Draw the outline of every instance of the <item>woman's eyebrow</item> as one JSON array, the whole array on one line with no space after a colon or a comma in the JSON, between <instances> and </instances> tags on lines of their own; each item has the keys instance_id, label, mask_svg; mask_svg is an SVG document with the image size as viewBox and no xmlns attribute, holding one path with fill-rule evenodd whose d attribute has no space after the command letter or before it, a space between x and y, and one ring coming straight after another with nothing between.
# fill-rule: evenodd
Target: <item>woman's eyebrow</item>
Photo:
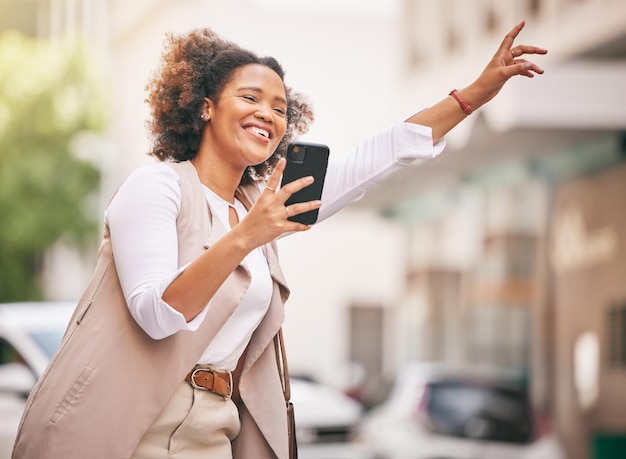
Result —
<instances>
[{"instance_id":1,"label":"woman's eyebrow","mask_svg":"<svg viewBox=\"0 0 626 459\"><path fill-rule=\"evenodd\" d=\"M250 86L246 86L238 88L238 91L246 91L246 90L255 92L260 94L264 92L263 91L260 87ZM287 104L287 102L283 97L277 96L274 99L285 104Z\"/></svg>"}]
</instances>

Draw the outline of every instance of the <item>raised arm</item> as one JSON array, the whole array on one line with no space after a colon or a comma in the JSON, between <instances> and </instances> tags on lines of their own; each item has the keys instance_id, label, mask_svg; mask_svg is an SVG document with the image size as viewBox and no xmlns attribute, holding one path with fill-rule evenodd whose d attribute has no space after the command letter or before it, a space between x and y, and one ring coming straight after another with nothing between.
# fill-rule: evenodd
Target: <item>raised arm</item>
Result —
<instances>
[{"instance_id":1,"label":"raised arm","mask_svg":"<svg viewBox=\"0 0 626 459\"><path fill-rule=\"evenodd\" d=\"M547 50L536 46L522 45L514 46L514 42L518 35L525 25L525 21L520 21L505 37L497 51L477 79L468 86L447 97L429 108L410 117L406 121L412 123L428 126L432 128L433 143L436 143L473 111L477 109L495 97L508 79L516 75L520 75L532 78L535 73L540 74L544 72L542 68L522 57L528 54L546 54Z\"/></svg>"}]
</instances>

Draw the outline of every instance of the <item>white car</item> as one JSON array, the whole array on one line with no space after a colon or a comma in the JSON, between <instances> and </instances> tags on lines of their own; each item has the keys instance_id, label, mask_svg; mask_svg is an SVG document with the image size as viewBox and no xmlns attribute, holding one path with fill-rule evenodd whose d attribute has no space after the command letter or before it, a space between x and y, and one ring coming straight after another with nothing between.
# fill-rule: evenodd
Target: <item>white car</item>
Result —
<instances>
[{"instance_id":1,"label":"white car","mask_svg":"<svg viewBox=\"0 0 626 459\"><path fill-rule=\"evenodd\" d=\"M339 390L330 386L321 384L308 378L291 375L290 379L291 393L291 399L294 404L296 425L296 435L300 459L372 459L371 454L363 444L355 441L356 429L362 418L363 412L362 405Z\"/></svg>"},{"instance_id":2,"label":"white car","mask_svg":"<svg viewBox=\"0 0 626 459\"><path fill-rule=\"evenodd\" d=\"M10 458L14 440L26 399L36 380L40 377L58 346L75 305L74 303L58 302L24 303L0 304L0 459Z\"/></svg>"},{"instance_id":3,"label":"white car","mask_svg":"<svg viewBox=\"0 0 626 459\"><path fill-rule=\"evenodd\" d=\"M563 449L556 437L550 430L547 421L533 411L526 389L520 380L499 370L485 371L479 368L452 369L439 365L413 363L406 366L400 373L387 401L367 415L360 428L361 438L373 452L376 459L430 459L434 458L461 459L566 459Z\"/></svg>"},{"instance_id":4,"label":"white car","mask_svg":"<svg viewBox=\"0 0 626 459\"><path fill-rule=\"evenodd\" d=\"M61 340L76 303L28 303L0 304L0 459L10 459L14 440L28 394L45 369ZM354 429L361 419L362 409L359 404L336 389L303 378L291 377L291 398L294 403L300 459L368 459L366 452L352 441Z\"/></svg>"}]
</instances>

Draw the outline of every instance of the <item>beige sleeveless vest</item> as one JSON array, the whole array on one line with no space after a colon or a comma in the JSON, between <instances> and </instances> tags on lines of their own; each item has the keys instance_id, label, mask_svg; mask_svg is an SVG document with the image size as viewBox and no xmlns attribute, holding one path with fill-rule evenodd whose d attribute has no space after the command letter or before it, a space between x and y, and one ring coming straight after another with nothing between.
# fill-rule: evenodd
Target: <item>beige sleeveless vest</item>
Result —
<instances>
[{"instance_id":1,"label":"beige sleeveless vest","mask_svg":"<svg viewBox=\"0 0 626 459\"><path fill-rule=\"evenodd\" d=\"M105 227L94 274L77 306L58 351L29 397L19 429L13 454L13 459L121 459L130 457L136 445L187 373L236 307L249 285L249 273L241 265L230 275L216 294L214 304L196 332L182 331L162 340L153 340L138 326L128 311L115 268L108 228ZM274 291L269 310L251 339L240 381L242 431L234 443L234 454L237 459L287 458L289 453L284 399L276 362L273 339L283 322L285 302L289 293L278 263L275 244L264 247L274 284ZM213 218L194 167L189 161L171 165L180 177L182 201L177 224L179 239L179 266L192 261L225 234L226 230L217 218ZM251 186L239 189L244 201L255 202L259 190Z\"/></svg>"}]
</instances>

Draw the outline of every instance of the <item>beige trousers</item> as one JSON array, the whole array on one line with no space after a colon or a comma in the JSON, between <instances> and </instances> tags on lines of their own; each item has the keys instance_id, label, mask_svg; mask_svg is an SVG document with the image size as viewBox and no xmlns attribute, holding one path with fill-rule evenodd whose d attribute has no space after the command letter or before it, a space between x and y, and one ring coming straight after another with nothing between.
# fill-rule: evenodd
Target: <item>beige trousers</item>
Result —
<instances>
[{"instance_id":1,"label":"beige trousers","mask_svg":"<svg viewBox=\"0 0 626 459\"><path fill-rule=\"evenodd\" d=\"M240 422L237 408L232 400L225 401L222 396L205 390L195 389L185 382L181 383L161 413L140 441L130 459L232 459L231 441L236 437L240 430Z\"/></svg>"}]
</instances>

